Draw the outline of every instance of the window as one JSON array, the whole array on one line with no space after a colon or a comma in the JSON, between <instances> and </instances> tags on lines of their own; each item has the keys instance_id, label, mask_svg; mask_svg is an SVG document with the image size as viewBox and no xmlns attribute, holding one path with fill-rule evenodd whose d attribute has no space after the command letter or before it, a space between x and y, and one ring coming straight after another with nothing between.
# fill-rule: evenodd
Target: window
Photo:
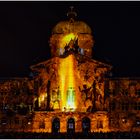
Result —
<instances>
[{"instance_id":1,"label":"window","mask_svg":"<svg viewBox=\"0 0 140 140\"><path fill-rule=\"evenodd\" d=\"M14 120L9 120L9 124L12 125L14 124Z\"/></svg>"},{"instance_id":2,"label":"window","mask_svg":"<svg viewBox=\"0 0 140 140\"><path fill-rule=\"evenodd\" d=\"M113 89L114 90L108 89L108 91L107 91L109 95L115 95L115 90Z\"/></svg>"},{"instance_id":3,"label":"window","mask_svg":"<svg viewBox=\"0 0 140 140\"><path fill-rule=\"evenodd\" d=\"M44 120L42 121L40 121L39 125L39 129L45 129L45 124Z\"/></svg>"},{"instance_id":4,"label":"window","mask_svg":"<svg viewBox=\"0 0 140 140\"><path fill-rule=\"evenodd\" d=\"M140 110L140 102L138 103L133 103L132 105L134 110Z\"/></svg>"},{"instance_id":5,"label":"window","mask_svg":"<svg viewBox=\"0 0 140 140\"><path fill-rule=\"evenodd\" d=\"M1 123L3 125L5 125L9 122L5 119L7 118L2 118Z\"/></svg>"},{"instance_id":6,"label":"window","mask_svg":"<svg viewBox=\"0 0 140 140\"><path fill-rule=\"evenodd\" d=\"M136 90L135 94L138 96L140 96L140 89Z\"/></svg>"},{"instance_id":7,"label":"window","mask_svg":"<svg viewBox=\"0 0 140 140\"><path fill-rule=\"evenodd\" d=\"M111 102L109 105L111 111L115 110L116 106L115 102Z\"/></svg>"},{"instance_id":8,"label":"window","mask_svg":"<svg viewBox=\"0 0 140 140\"><path fill-rule=\"evenodd\" d=\"M129 108L129 103L122 102L121 105L121 107L123 111L127 111Z\"/></svg>"},{"instance_id":9,"label":"window","mask_svg":"<svg viewBox=\"0 0 140 140\"><path fill-rule=\"evenodd\" d=\"M111 116L109 120L109 125L112 126L114 125L114 120Z\"/></svg>"},{"instance_id":10,"label":"window","mask_svg":"<svg viewBox=\"0 0 140 140\"><path fill-rule=\"evenodd\" d=\"M0 110L3 110L3 104L0 104Z\"/></svg>"},{"instance_id":11,"label":"window","mask_svg":"<svg viewBox=\"0 0 140 140\"><path fill-rule=\"evenodd\" d=\"M104 121L101 120L97 121L97 128L100 129L98 128L103 128L103 122Z\"/></svg>"},{"instance_id":12,"label":"window","mask_svg":"<svg viewBox=\"0 0 140 140\"><path fill-rule=\"evenodd\" d=\"M137 110L137 103L133 103L133 109L136 110Z\"/></svg>"},{"instance_id":13,"label":"window","mask_svg":"<svg viewBox=\"0 0 140 140\"><path fill-rule=\"evenodd\" d=\"M75 131L75 122L74 118L69 118L67 122L67 132L70 133L74 133Z\"/></svg>"},{"instance_id":14,"label":"window","mask_svg":"<svg viewBox=\"0 0 140 140\"><path fill-rule=\"evenodd\" d=\"M15 124L20 124L20 121L17 117L15 120Z\"/></svg>"},{"instance_id":15,"label":"window","mask_svg":"<svg viewBox=\"0 0 140 140\"><path fill-rule=\"evenodd\" d=\"M90 130L90 119L86 117L82 119L82 126L83 132L89 132Z\"/></svg>"},{"instance_id":16,"label":"window","mask_svg":"<svg viewBox=\"0 0 140 140\"><path fill-rule=\"evenodd\" d=\"M60 129L60 119L56 117L56 119L55 117L52 121L52 133L59 133Z\"/></svg>"},{"instance_id":17,"label":"window","mask_svg":"<svg viewBox=\"0 0 140 140\"><path fill-rule=\"evenodd\" d=\"M78 50L80 53L80 54L84 55L84 49L83 48L79 48Z\"/></svg>"},{"instance_id":18,"label":"window","mask_svg":"<svg viewBox=\"0 0 140 140\"><path fill-rule=\"evenodd\" d=\"M1 107L0 107L2 111L2 112L6 112L8 110L9 106L10 105L5 104L1 104Z\"/></svg>"},{"instance_id":19,"label":"window","mask_svg":"<svg viewBox=\"0 0 140 140\"><path fill-rule=\"evenodd\" d=\"M63 55L64 51L64 49L63 48L59 48L59 55Z\"/></svg>"},{"instance_id":20,"label":"window","mask_svg":"<svg viewBox=\"0 0 140 140\"><path fill-rule=\"evenodd\" d=\"M3 92L0 92L0 96L3 96Z\"/></svg>"}]
</instances>

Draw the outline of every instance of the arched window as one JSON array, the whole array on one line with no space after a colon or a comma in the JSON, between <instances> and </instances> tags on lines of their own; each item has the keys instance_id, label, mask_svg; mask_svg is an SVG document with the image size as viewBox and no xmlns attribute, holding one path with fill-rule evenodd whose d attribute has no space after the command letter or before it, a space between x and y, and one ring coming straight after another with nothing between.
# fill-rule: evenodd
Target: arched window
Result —
<instances>
[{"instance_id":1,"label":"arched window","mask_svg":"<svg viewBox=\"0 0 140 140\"><path fill-rule=\"evenodd\" d=\"M103 121L102 120L98 120L97 122L97 126L98 130L99 128L103 128Z\"/></svg>"},{"instance_id":2,"label":"arched window","mask_svg":"<svg viewBox=\"0 0 140 140\"><path fill-rule=\"evenodd\" d=\"M84 55L84 49L83 48L79 48L78 50L81 55Z\"/></svg>"},{"instance_id":3,"label":"arched window","mask_svg":"<svg viewBox=\"0 0 140 140\"><path fill-rule=\"evenodd\" d=\"M52 121L52 133L56 133L55 134L59 133L60 129L60 119L56 117L56 119L55 117Z\"/></svg>"},{"instance_id":4,"label":"arched window","mask_svg":"<svg viewBox=\"0 0 140 140\"><path fill-rule=\"evenodd\" d=\"M73 118L69 118L67 122L67 132L70 133L74 133L75 131L75 120Z\"/></svg>"},{"instance_id":5,"label":"arched window","mask_svg":"<svg viewBox=\"0 0 140 140\"><path fill-rule=\"evenodd\" d=\"M59 55L63 55L64 51L64 49L63 48L59 48Z\"/></svg>"},{"instance_id":6,"label":"arched window","mask_svg":"<svg viewBox=\"0 0 140 140\"><path fill-rule=\"evenodd\" d=\"M83 133L89 133L90 131L90 119L88 117L84 117L82 120L82 127Z\"/></svg>"},{"instance_id":7,"label":"arched window","mask_svg":"<svg viewBox=\"0 0 140 140\"><path fill-rule=\"evenodd\" d=\"M110 111L114 111L116 107L116 105L114 101L112 102L110 102L109 105Z\"/></svg>"},{"instance_id":8,"label":"arched window","mask_svg":"<svg viewBox=\"0 0 140 140\"><path fill-rule=\"evenodd\" d=\"M43 119L41 122L40 120L39 127L41 129L45 129L45 123Z\"/></svg>"}]
</instances>

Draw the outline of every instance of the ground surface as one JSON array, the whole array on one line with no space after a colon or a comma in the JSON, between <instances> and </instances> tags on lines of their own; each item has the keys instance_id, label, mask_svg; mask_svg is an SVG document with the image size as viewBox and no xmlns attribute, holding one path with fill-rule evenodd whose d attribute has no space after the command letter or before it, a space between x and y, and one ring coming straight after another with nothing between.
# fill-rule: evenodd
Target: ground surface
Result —
<instances>
[{"instance_id":1,"label":"ground surface","mask_svg":"<svg viewBox=\"0 0 140 140\"><path fill-rule=\"evenodd\" d=\"M58 134L42 133L16 133L12 132L8 133L3 132L1 133L0 134L0 139L4 138L8 139L8 138L12 139L10 138L19 139L21 138L28 139L32 138L37 139L51 139L53 138L58 139L62 138L61 139L69 138L68 139L76 138L74 139L84 139L88 138L95 139L107 138L112 139L139 139L140 137L140 133L133 133L127 132L123 133L119 132L107 133L94 133L86 134L80 133L70 134L64 133Z\"/></svg>"}]
</instances>

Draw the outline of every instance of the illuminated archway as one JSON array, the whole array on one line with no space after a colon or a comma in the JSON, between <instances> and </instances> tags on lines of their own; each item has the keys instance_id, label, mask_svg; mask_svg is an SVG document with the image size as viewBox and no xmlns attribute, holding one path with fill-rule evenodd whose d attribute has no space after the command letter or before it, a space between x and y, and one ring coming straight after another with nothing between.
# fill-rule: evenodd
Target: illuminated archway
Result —
<instances>
[{"instance_id":1,"label":"illuminated archway","mask_svg":"<svg viewBox=\"0 0 140 140\"><path fill-rule=\"evenodd\" d=\"M89 118L88 117L84 117L82 120L82 129L83 133L89 133L90 131L90 123L91 123Z\"/></svg>"},{"instance_id":2,"label":"illuminated archway","mask_svg":"<svg viewBox=\"0 0 140 140\"><path fill-rule=\"evenodd\" d=\"M74 118L69 118L67 122L67 133L74 133L75 131L75 122Z\"/></svg>"},{"instance_id":3,"label":"illuminated archway","mask_svg":"<svg viewBox=\"0 0 140 140\"><path fill-rule=\"evenodd\" d=\"M56 133L55 134L59 133L60 129L60 119L56 117L54 119L53 117L52 124L52 133Z\"/></svg>"}]
</instances>

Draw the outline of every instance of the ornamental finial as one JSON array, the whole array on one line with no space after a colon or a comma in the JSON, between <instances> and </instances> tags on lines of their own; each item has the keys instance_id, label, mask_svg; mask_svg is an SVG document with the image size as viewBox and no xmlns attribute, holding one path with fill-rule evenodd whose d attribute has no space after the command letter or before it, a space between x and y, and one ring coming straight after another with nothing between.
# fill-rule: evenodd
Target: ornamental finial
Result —
<instances>
[{"instance_id":1,"label":"ornamental finial","mask_svg":"<svg viewBox=\"0 0 140 140\"><path fill-rule=\"evenodd\" d=\"M71 19L74 20L77 15L77 14L74 10L74 6L70 6L70 10L68 11L67 15L70 19L71 21Z\"/></svg>"}]
</instances>

